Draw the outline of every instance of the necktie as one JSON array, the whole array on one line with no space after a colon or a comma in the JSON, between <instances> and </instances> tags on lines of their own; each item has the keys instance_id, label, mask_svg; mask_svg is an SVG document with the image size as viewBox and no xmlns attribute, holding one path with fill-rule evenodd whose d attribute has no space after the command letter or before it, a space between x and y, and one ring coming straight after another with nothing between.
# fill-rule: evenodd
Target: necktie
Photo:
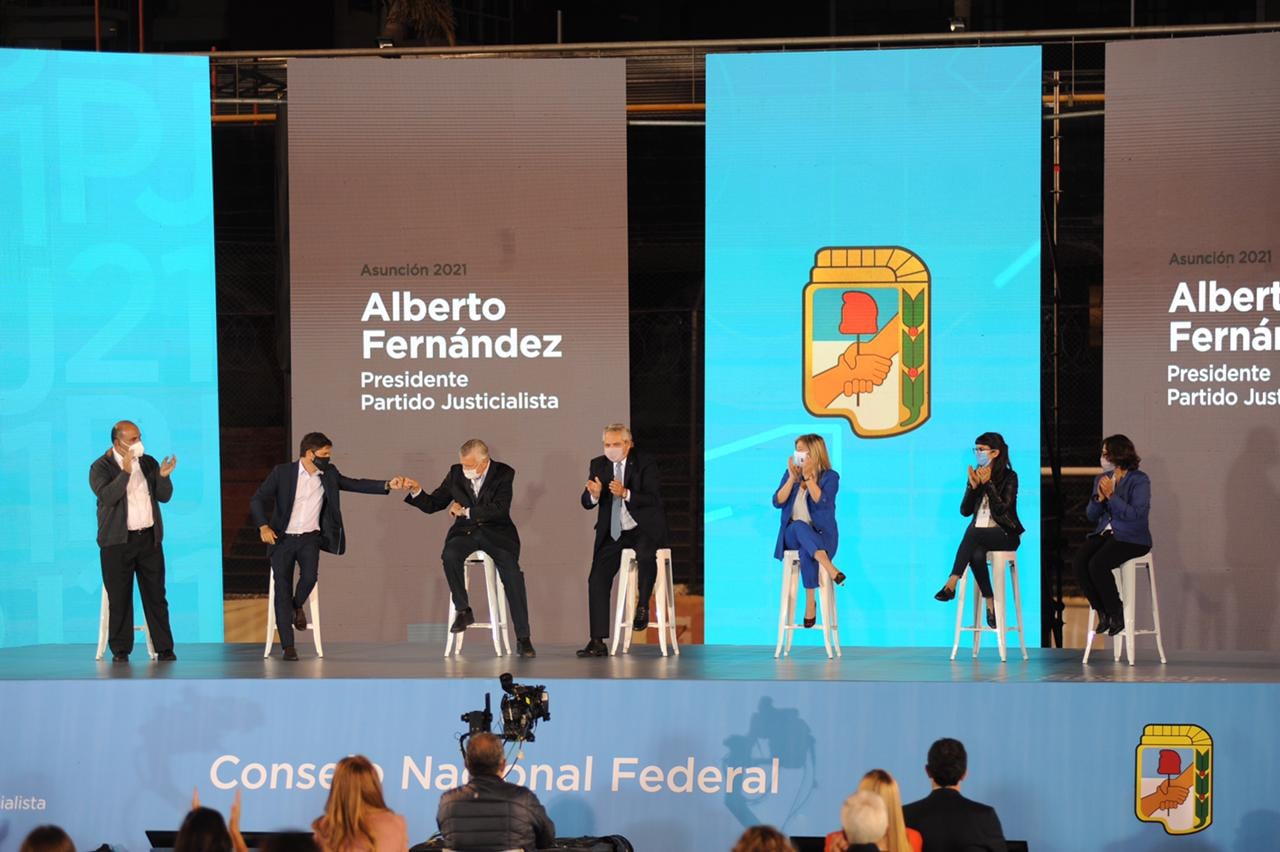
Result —
<instances>
[{"instance_id":1,"label":"necktie","mask_svg":"<svg viewBox=\"0 0 1280 852\"><path fill-rule=\"evenodd\" d=\"M613 495L611 501L611 510L610 533L612 539L616 541L620 538L622 530L622 521L621 514L623 501L621 495ZM614 462L614 480L621 482L622 478L622 466L621 462Z\"/></svg>"}]
</instances>

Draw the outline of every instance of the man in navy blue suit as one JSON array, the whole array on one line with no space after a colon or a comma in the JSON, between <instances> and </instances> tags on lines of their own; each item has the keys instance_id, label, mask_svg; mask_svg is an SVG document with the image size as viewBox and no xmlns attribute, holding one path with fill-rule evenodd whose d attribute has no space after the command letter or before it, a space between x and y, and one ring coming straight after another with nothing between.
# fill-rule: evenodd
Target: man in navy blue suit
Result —
<instances>
[{"instance_id":1,"label":"man in navy blue suit","mask_svg":"<svg viewBox=\"0 0 1280 852\"><path fill-rule=\"evenodd\" d=\"M275 466L254 495L250 503L253 519L258 524L261 540L266 543L276 587L275 602L276 622L285 660L296 661L298 657L294 645L294 628L305 631L307 624L303 607L317 581L320 550L340 555L345 552L345 539L339 497L341 491L382 495L403 487L403 477L381 480L346 478L332 463L332 441L321 433L312 431L301 439L298 460ZM269 521L266 512L267 500L275 500ZM299 581L294 589L294 565L299 567Z\"/></svg>"}]
</instances>

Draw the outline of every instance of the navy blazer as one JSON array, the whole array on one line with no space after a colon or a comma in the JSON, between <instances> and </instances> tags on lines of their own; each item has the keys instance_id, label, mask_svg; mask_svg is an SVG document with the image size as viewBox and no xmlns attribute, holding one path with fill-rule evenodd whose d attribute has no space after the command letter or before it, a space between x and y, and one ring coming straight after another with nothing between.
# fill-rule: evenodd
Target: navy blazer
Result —
<instances>
[{"instance_id":1,"label":"navy blazer","mask_svg":"<svg viewBox=\"0 0 1280 852\"><path fill-rule=\"evenodd\" d=\"M829 557L834 557L838 543L838 529L835 513L835 500L839 485L839 474L833 470L827 470L819 477L819 488L822 493L821 499L815 503L806 488L805 497L812 521L811 525L818 534ZM786 528L791 520L796 488L801 488L804 484L798 480L784 504L776 500L777 492L787 480L788 474L784 474L772 496L773 505L781 510L781 524L775 548L775 558L782 559L785 551L784 538Z\"/></svg>"},{"instance_id":2,"label":"navy blazer","mask_svg":"<svg viewBox=\"0 0 1280 852\"><path fill-rule=\"evenodd\" d=\"M520 553L520 542L517 529L510 515L515 471L511 466L491 459L477 496L460 463L453 464L439 486L433 491L422 490L417 496L407 494L404 501L428 514L444 510L453 502L469 509L470 517L460 516L455 518L446 535L445 544L457 537L470 535L481 528L494 537L494 545L503 547L518 558Z\"/></svg>"},{"instance_id":3,"label":"navy blazer","mask_svg":"<svg viewBox=\"0 0 1280 852\"><path fill-rule=\"evenodd\" d=\"M1007 846L998 816L992 807L966 798L953 788L934 789L926 798L902 806L905 824L922 834L925 852L1006 852Z\"/></svg>"},{"instance_id":4,"label":"navy blazer","mask_svg":"<svg viewBox=\"0 0 1280 852\"><path fill-rule=\"evenodd\" d=\"M1087 517L1095 523L1095 530L1089 535L1100 535L1109 523L1116 540L1128 543L1151 546L1152 539L1149 527L1150 501L1150 480L1147 474L1139 470L1128 471L1117 484L1111 497L1105 501L1094 500L1099 482L1104 477L1113 477L1114 473L1104 473L1095 478L1094 485L1087 507Z\"/></svg>"},{"instance_id":5,"label":"navy blazer","mask_svg":"<svg viewBox=\"0 0 1280 852\"><path fill-rule=\"evenodd\" d=\"M320 517L320 546L322 550L339 555L345 553L345 535L340 509L339 495L341 491L375 494L389 494L388 482L384 480L354 479L343 476L335 466L331 465L322 472L321 481L324 497ZM284 532L288 525L296 493L299 460L275 466L250 500L252 518L258 526L269 525L278 536ZM266 501L274 499L274 506L269 522L266 512ZM275 546L268 546L269 555Z\"/></svg>"},{"instance_id":6,"label":"navy blazer","mask_svg":"<svg viewBox=\"0 0 1280 852\"><path fill-rule=\"evenodd\" d=\"M624 487L630 491L629 499L624 500L624 505L642 533L659 548L666 547L669 539L668 528L659 480L657 461L633 448L627 455L624 470ZM610 540L612 502L614 498L609 486L613 479L614 464L603 455L592 458L589 464L588 479L599 478L602 488L599 500L593 503L589 492L584 487L579 501L585 510L597 510L594 547L598 552Z\"/></svg>"}]
</instances>

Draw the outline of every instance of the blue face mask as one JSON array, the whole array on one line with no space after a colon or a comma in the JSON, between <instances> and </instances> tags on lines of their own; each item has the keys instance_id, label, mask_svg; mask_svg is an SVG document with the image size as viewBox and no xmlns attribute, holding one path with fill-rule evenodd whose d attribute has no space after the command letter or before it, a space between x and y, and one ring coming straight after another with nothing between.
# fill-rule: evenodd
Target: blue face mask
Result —
<instances>
[{"instance_id":1,"label":"blue face mask","mask_svg":"<svg viewBox=\"0 0 1280 852\"><path fill-rule=\"evenodd\" d=\"M977 463L980 468L988 466L990 463L990 455L988 451L977 451L975 455Z\"/></svg>"}]
</instances>

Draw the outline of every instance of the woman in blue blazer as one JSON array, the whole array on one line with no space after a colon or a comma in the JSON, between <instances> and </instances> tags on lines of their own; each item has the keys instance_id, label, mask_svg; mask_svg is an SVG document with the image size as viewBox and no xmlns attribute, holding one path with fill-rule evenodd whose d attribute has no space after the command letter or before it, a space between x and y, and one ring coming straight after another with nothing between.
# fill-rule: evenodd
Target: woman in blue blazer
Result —
<instances>
[{"instance_id":1,"label":"woman in blue blazer","mask_svg":"<svg viewBox=\"0 0 1280 852\"><path fill-rule=\"evenodd\" d=\"M1148 554L1152 545L1149 523L1151 487L1149 477L1138 469L1141 461L1131 439L1118 433L1103 440L1100 464L1104 472L1095 479L1093 495L1088 504L1087 517L1096 525L1072 560L1076 575L1091 607L1100 615L1096 631L1117 635L1124 630L1123 608L1112 571L1127 561Z\"/></svg>"},{"instance_id":2,"label":"woman in blue blazer","mask_svg":"<svg viewBox=\"0 0 1280 852\"><path fill-rule=\"evenodd\" d=\"M796 439L794 455L788 457L787 468L779 487L773 495L773 505L780 510L781 524L775 549L775 558L782 560L785 550L798 550L802 582L806 590L805 627L811 627L817 622L814 591L819 581L819 569L826 571L836 585L843 585L846 576L831 562L838 545L838 530L835 513L839 479L838 473L832 469L824 439L816 434L805 434Z\"/></svg>"}]
</instances>

